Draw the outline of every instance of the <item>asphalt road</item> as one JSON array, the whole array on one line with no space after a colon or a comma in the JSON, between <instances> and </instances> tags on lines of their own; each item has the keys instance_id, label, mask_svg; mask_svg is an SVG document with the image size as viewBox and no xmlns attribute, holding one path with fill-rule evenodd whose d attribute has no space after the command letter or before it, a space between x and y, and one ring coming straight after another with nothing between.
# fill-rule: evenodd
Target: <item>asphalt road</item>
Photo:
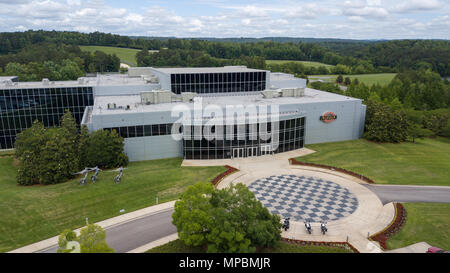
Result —
<instances>
[{"instance_id":1,"label":"asphalt road","mask_svg":"<svg viewBox=\"0 0 450 273\"><path fill-rule=\"evenodd\" d=\"M368 188L378 196L384 205L385 204L391 202L427 202L446 203L450 203L450 187L440 186L413 186L391 185L364 185Z\"/></svg>"},{"instance_id":2,"label":"asphalt road","mask_svg":"<svg viewBox=\"0 0 450 273\"><path fill-rule=\"evenodd\" d=\"M118 253L122 253L130 251L151 242L167 236L176 233L176 227L171 223L172 219L173 208L165 211L160 212L146 216L121 224L116 225L105 229L106 233L106 240L109 246L114 249ZM43 253L56 253L57 249L57 245L38 252Z\"/></svg>"}]
</instances>

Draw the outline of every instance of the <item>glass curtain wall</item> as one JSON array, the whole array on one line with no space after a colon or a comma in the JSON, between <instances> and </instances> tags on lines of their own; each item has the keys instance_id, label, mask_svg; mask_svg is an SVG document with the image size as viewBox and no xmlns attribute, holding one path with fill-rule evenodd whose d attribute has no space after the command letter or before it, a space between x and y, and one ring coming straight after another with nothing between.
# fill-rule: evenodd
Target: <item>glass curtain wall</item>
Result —
<instances>
[{"instance_id":1,"label":"glass curtain wall","mask_svg":"<svg viewBox=\"0 0 450 273\"><path fill-rule=\"evenodd\" d=\"M212 93L246 92L253 91L262 91L266 89L266 72L238 72L234 73L211 73L189 74L171 74L171 90L173 93L180 94L183 92L192 92L201 94Z\"/></svg>"},{"instance_id":2,"label":"glass curtain wall","mask_svg":"<svg viewBox=\"0 0 450 273\"><path fill-rule=\"evenodd\" d=\"M223 126L224 136L222 140L215 139L209 140L203 136L196 136L199 132L203 132L203 128L196 128L196 126L189 126L190 128L183 127L184 141L184 159L224 159L229 158L259 156L265 154L278 153L303 148L304 144L305 126L305 117L279 121L279 126L273 126L273 128L279 128L278 132L279 138L277 143L273 143L271 139L266 139L259 134L259 127L267 128L267 133L272 133L272 123L251 124L256 127L257 137L253 137L250 133L249 124L241 125L234 125L232 132L228 132L226 126ZM245 134L245 138L239 139L238 134ZM273 151L271 147L277 147ZM232 135L232 138L227 137ZM216 128L221 130L222 128Z\"/></svg>"},{"instance_id":3,"label":"glass curtain wall","mask_svg":"<svg viewBox=\"0 0 450 273\"><path fill-rule=\"evenodd\" d=\"M66 88L47 88L25 89L0 89L0 149L8 149L13 148L16 135L23 130L30 127L35 120L39 120L47 127L59 126L60 120L66 109L71 111L77 123L80 125L84 112L86 106L92 106L94 101L92 87L68 87Z\"/></svg>"}]
</instances>

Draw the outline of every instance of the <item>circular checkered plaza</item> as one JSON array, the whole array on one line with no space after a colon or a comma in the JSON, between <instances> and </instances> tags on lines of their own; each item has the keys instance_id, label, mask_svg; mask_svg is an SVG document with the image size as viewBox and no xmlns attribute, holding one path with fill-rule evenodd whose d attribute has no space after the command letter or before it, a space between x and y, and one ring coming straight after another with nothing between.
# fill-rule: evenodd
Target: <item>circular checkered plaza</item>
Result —
<instances>
[{"instance_id":1,"label":"circular checkered plaza","mask_svg":"<svg viewBox=\"0 0 450 273\"><path fill-rule=\"evenodd\" d=\"M287 175L274 175L259 179L251 183L248 187L255 195L258 200L273 213L279 215L284 218L288 217L295 221L308 221L310 222L335 221L350 215L358 208L358 199L347 188L343 187L336 183L320 178L301 175L285 174Z\"/></svg>"}]
</instances>

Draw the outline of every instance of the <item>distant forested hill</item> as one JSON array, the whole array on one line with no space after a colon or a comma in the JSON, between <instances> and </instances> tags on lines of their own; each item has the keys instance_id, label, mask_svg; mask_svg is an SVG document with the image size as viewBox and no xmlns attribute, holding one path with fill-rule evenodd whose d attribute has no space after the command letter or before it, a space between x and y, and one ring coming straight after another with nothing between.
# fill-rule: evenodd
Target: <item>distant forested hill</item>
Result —
<instances>
[{"instance_id":1,"label":"distant forested hill","mask_svg":"<svg viewBox=\"0 0 450 273\"><path fill-rule=\"evenodd\" d=\"M22 32L0 33L0 55L11 54L17 54L23 49L32 45L45 43L54 44L97 46L105 46L168 51L152 57L147 56L145 62L142 58L146 55L146 51L140 54L141 60L137 59L138 64L154 65L153 61L161 65L187 65L186 60L181 59L182 55L196 56L201 59L195 60L195 65L203 65L215 60L208 59L209 57L224 60L242 59L244 57L256 58L256 57L273 60L312 61L337 66L329 73L342 74L357 74L397 72L409 69L430 69L444 76L450 75L450 41L444 40L397 40L393 41L369 40L298 38L282 37L248 38L214 38L182 39L167 37L131 37L99 32L85 33L62 31L30 31ZM303 70L299 64L290 64L282 66L272 66L275 70L298 73ZM164 61L164 56L170 56L171 60ZM323 72L327 72L322 67Z\"/></svg>"}]
</instances>

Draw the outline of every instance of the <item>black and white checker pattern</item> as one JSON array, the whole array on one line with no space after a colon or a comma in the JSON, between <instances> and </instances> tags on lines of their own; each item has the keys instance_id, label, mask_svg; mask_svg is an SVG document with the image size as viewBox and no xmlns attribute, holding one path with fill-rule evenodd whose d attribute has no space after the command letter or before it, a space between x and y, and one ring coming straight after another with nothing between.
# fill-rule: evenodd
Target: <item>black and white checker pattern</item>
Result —
<instances>
[{"instance_id":1,"label":"black and white checker pattern","mask_svg":"<svg viewBox=\"0 0 450 273\"><path fill-rule=\"evenodd\" d=\"M346 217L353 213L358 208L358 200L349 190L335 183L318 178L292 175L279 175L260 179L250 184L248 188L253 192L258 200L273 213L279 215L283 218L289 217L294 221L308 221L312 222L333 221Z\"/></svg>"}]
</instances>

